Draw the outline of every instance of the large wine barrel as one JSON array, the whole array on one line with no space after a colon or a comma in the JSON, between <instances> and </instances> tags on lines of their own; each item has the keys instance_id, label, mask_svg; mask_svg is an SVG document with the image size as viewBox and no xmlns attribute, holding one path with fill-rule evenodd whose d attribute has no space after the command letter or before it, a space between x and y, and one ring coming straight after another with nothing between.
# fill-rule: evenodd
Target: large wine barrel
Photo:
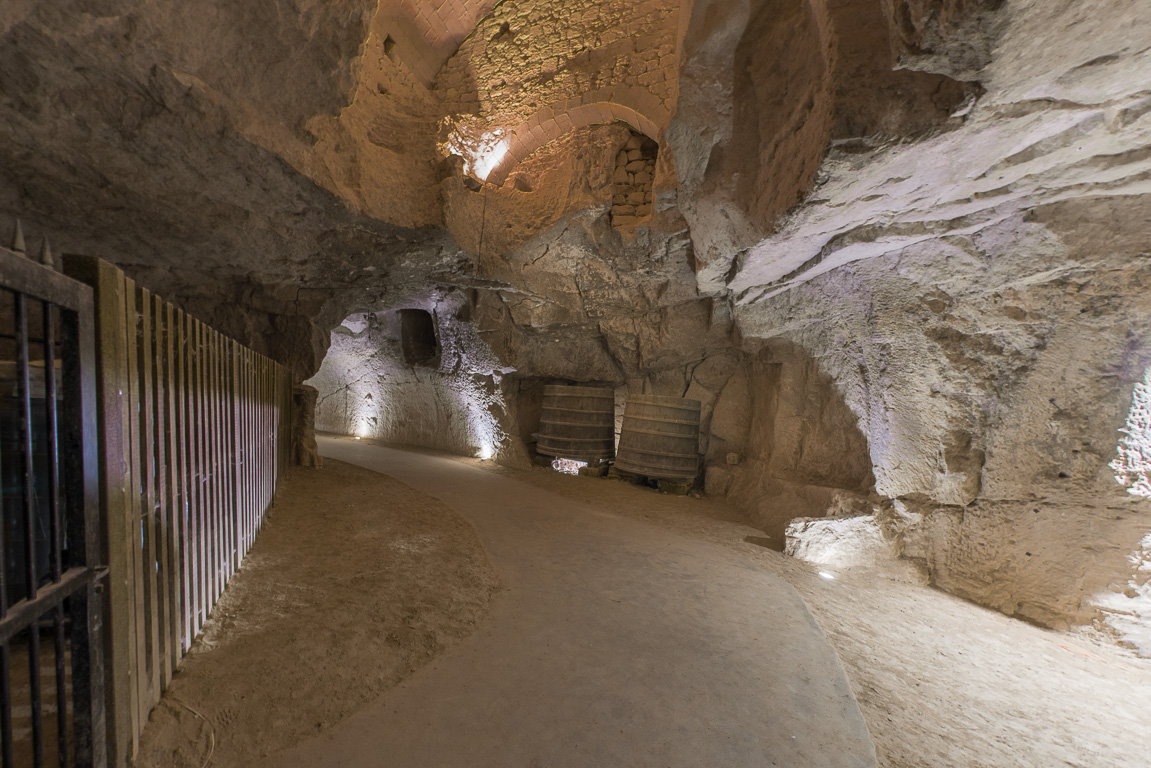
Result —
<instances>
[{"instance_id":1,"label":"large wine barrel","mask_svg":"<svg viewBox=\"0 0 1151 768\"><path fill-rule=\"evenodd\" d=\"M548 385L544 389L540 427L537 439L537 452L547 455L583 461L593 461L612 458L614 451L614 393L612 388L580 386Z\"/></svg>"},{"instance_id":2,"label":"large wine barrel","mask_svg":"<svg viewBox=\"0 0 1151 768\"><path fill-rule=\"evenodd\" d=\"M701 401L666 396L638 395L629 397L626 406L615 466L619 470L652 478L691 481L697 477L699 466L698 445Z\"/></svg>"}]
</instances>

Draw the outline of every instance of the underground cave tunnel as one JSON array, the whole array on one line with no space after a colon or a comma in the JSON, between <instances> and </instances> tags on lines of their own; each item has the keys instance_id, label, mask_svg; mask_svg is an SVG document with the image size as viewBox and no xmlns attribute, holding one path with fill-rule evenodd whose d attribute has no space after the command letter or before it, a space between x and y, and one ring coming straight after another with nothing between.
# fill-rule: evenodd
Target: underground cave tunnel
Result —
<instances>
[{"instance_id":1,"label":"underground cave tunnel","mask_svg":"<svg viewBox=\"0 0 1151 768\"><path fill-rule=\"evenodd\" d=\"M646 765L931 766L1145 766L1151 702L1151 251L1151 8L1146 0L350 0L327 4L14 2L0 11L0 766Z\"/></svg>"}]
</instances>

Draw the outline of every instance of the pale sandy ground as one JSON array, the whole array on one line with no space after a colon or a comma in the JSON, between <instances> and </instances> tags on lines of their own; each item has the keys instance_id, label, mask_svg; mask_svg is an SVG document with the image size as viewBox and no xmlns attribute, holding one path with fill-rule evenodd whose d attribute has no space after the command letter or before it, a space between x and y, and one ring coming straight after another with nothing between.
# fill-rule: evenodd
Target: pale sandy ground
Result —
<instances>
[{"instance_id":1,"label":"pale sandy ground","mask_svg":"<svg viewBox=\"0 0 1151 768\"><path fill-rule=\"evenodd\" d=\"M384 475L331 461L321 470L293 469L281 485L274 510L256 542L144 731L137 768L201 768L211 752L210 766L243 768L263 756L322 732L370 702L475 630L500 585L471 526L441 503Z\"/></svg>"},{"instance_id":2,"label":"pale sandy ground","mask_svg":"<svg viewBox=\"0 0 1151 768\"><path fill-rule=\"evenodd\" d=\"M795 585L839 654L874 741L881 766L888 768L1005 768L1071 766L1078 768L1148 768L1151 764L1151 662L1088 638L1041 629L980 607L931 588L865 570L852 571L813 566L743 540L763 534L740 522L740 512L715 500L670 496L612 480L564 475L541 468L527 473L466 459L530 484L730 546ZM833 571L834 581L823 580L817 571Z\"/></svg>"},{"instance_id":3,"label":"pale sandy ground","mask_svg":"<svg viewBox=\"0 0 1151 768\"><path fill-rule=\"evenodd\" d=\"M470 527L435 500L379 475L331 461L323 471L295 471L288 477L272 519L215 617L206 639L188 659L145 734L140 766L201 766L214 734L213 766L238 765L321 732L394 685L473 630L499 586ZM834 571L835 581L821 579L815 567L743 540L763 535L742 523L738 511L712 500L668 496L615 481L561 475L542 468L526 473L460 459L553 492L720 543L794 584L840 655L883 765L893 768L1064 766L1096 768L1151 767L1151 664L1082 637L1038 629L929 588L868 571ZM388 638L386 654L364 639L382 633ZM383 508L405 510L396 518L377 514ZM203 715L210 727L184 705Z\"/></svg>"}]
</instances>

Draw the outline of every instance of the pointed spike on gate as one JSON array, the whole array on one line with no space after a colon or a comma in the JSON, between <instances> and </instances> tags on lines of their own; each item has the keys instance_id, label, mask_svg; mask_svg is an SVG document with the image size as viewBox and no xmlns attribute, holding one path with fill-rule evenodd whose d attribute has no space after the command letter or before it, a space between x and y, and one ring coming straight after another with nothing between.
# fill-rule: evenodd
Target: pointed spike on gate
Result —
<instances>
[{"instance_id":1,"label":"pointed spike on gate","mask_svg":"<svg viewBox=\"0 0 1151 768\"><path fill-rule=\"evenodd\" d=\"M12 249L14 252L23 254L26 250L25 240L20 220L16 218L15 229L12 244Z\"/></svg>"},{"instance_id":2,"label":"pointed spike on gate","mask_svg":"<svg viewBox=\"0 0 1151 768\"><path fill-rule=\"evenodd\" d=\"M51 248L47 237L44 238L40 257L40 261L43 265L53 269L55 268L54 260Z\"/></svg>"}]
</instances>

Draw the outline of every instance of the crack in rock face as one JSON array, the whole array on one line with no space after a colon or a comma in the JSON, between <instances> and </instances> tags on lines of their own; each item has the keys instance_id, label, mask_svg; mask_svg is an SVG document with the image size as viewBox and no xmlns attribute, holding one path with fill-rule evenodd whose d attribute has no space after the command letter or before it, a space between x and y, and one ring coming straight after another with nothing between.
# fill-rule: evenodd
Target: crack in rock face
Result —
<instances>
[{"instance_id":1,"label":"crack in rock face","mask_svg":"<svg viewBox=\"0 0 1151 768\"><path fill-rule=\"evenodd\" d=\"M701 401L699 488L740 505L777 548L908 567L944 590L1047 626L1089 625L1146 653L1148 499L1125 492L1132 473L1126 419L1151 359L1151 18L1144 0L573 0L453 0L432 5L405 0L178 4L11 0L0 7L0 236L20 219L31 243L50 237L54 251L103 254L143 285L276 360L316 386L316 427L529 466L546 383L591 383L614 388L621 412L629 394L673 395Z\"/></svg>"}]
</instances>

